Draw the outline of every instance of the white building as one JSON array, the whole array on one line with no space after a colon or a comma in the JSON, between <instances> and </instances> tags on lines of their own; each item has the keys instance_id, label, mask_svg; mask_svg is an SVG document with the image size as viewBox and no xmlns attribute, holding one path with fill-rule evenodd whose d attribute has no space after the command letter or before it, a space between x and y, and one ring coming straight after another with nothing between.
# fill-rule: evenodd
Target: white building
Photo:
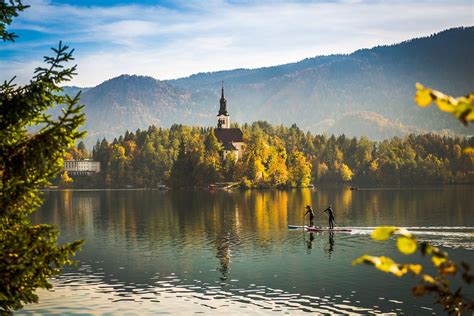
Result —
<instances>
[{"instance_id":1,"label":"white building","mask_svg":"<svg viewBox=\"0 0 474 316\"><path fill-rule=\"evenodd\" d=\"M64 170L68 172L71 175L89 175L97 173L101 172L100 171L100 162L91 160L92 159L86 159L84 160L65 160L64 163Z\"/></svg>"}]
</instances>

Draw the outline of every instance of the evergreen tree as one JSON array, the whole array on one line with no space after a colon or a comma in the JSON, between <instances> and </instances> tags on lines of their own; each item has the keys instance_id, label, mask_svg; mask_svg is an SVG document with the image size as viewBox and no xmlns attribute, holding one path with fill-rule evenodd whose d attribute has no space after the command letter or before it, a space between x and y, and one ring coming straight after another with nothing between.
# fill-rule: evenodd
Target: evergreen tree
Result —
<instances>
[{"instance_id":1,"label":"evergreen tree","mask_svg":"<svg viewBox=\"0 0 474 316\"><path fill-rule=\"evenodd\" d=\"M183 139L180 144L178 156L171 169L170 182L173 187L177 188L195 186L194 172L194 165L193 165L190 153L186 150L186 146Z\"/></svg>"},{"instance_id":2,"label":"evergreen tree","mask_svg":"<svg viewBox=\"0 0 474 316\"><path fill-rule=\"evenodd\" d=\"M82 240L67 244L57 245L58 229L46 224L32 225L29 218L30 214L35 211L42 202L39 189L49 184L49 179L53 178L62 168L64 156L67 148L84 135L76 129L85 122L84 114L79 114L83 106L78 105L79 94L73 97L59 95L62 90L59 85L67 81L74 75L75 67L64 69L64 64L73 59L71 51L60 43L53 57L45 57L47 68L37 68L33 78L26 86L17 86L11 81L0 84L0 265L0 310L7 311L21 308L24 303L36 302L38 298L35 292L37 288L52 288L49 279L60 272L63 266L71 263L70 255L79 249ZM19 12L25 8L20 1L1 1L0 37L5 41L12 41L16 35L6 32L6 27ZM60 104L64 106L63 113L56 121L46 114L47 110ZM31 134L28 129L31 125L39 128L38 132Z\"/></svg>"}]
</instances>

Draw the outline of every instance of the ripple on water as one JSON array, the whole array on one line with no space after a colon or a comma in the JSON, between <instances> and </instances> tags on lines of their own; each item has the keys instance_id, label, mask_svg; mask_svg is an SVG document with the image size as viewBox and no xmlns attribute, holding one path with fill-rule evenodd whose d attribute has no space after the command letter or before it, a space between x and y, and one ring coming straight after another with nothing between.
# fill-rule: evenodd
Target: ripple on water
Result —
<instances>
[{"instance_id":1,"label":"ripple on water","mask_svg":"<svg viewBox=\"0 0 474 316\"><path fill-rule=\"evenodd\" d=\"M119 282L115 279L103 280L101 276L76 273L69 273L52 281L56 291L39 291L40 297L40 303L33 305L29 305L17 314L37 313L41 314L82 313L89 311L105 313L135 313L139 309L141 314L154 314L158 308L161 312L168 313L229 313L248 308L251 314L264 314L270 311L293 314L298 313L343 314L360 315L370 313L376 313L377 309L359 306L348 298L340 295L336 297L326 296L322 297L302 295L259 285L253 284L247 288L236 288L224 290L220 287L206 283L201 286L194 284L186 284L175 276L167 276L160 279L156 274L152 279L156 281L153 285L145 284L136 284ZM340 300L338 305L333 300ZM67 304L63 301L67 296Z\"/></svg>"},{"instance_id":2,"label":"ripple on water","mask_svg":"<svg viewBox=\"0 0 474 316\"><path fill-rule=\"evenodd\" d=\"M474 230L474 227L468 227L458 226L454 227L440 226L425 226L421 227L415 226L417 227L403 227L410 231L421 241L429 242L437 246L441 246L454 249L460 248L470 250L474 250L474 239L472 234ZM356 235L369 235L377 227L351 227L351 233L345 236ZM350 240L350 243L365 243L361 240L354 239L356 240ZM347 237L342 236L338 242L340 245Z\"/></svg>"}]
</instances>

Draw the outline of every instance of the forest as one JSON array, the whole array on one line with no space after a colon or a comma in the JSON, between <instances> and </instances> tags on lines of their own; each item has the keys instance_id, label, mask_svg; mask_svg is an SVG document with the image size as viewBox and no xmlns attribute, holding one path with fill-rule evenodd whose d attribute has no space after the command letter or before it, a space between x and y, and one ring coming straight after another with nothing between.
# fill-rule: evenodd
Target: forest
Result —
<instances>
[{"instance_id":1,"label":"forest","mask_svg":"<svg viewBox=\"0 0 474 316\"><path fill-rule=\"evenodd\" d=\"M288 127L271 125L265 121L241 125L246 146L242 159L236 161L230 154L226 159L222 158L221 146L214 134L213 128L205 128L174 125L170 129L151 126L146 130L128 131L122 136L110 142L105 139L97 143L89 153L83 143L68 149L65 159L84 159L89 157L101 162L101 173L91 177L75 177L71 185L77 187L126 187L155 188L161 183L175 188L188 187L204 187L217 182L239 182L241 188L280 188L305 187L312 184L319 185L345 184L367 186L421 185L432 184L474 183L473 157L463 149L474 146L474 137L466 138L447 137L434 134L414 135L377 142L364 138L349 138L344 135L337 136L315 135L303 131L295 125Z\"/></svg>"}]
</instances>

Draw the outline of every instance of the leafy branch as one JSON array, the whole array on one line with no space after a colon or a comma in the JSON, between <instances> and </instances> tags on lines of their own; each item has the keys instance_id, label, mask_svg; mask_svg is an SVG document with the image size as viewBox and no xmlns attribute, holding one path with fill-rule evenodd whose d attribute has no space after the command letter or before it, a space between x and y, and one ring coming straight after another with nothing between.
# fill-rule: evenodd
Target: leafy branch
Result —
<instances>
[{"instance_id":1,"label":"leafy branch","mask_svg":"<svg viewBox=\"0 0 474 316\"><path fill-rule=\"evenodd\" d=\"M468 286L474 282L474 274L471 273L468 263L462 262L460 266L449 258L448 254L426 242L421 242L418 248L417 240L407 229L390 226L377 227L370 236L375 240L386 240L396 235L396 242L398 250L402 253L407 255L412 254L418 249L423 256L429 256L433 264L437 269L437 275L433 276L422 272L423 268L421 264L405 263L398 263L387 257L383 256L376 256L364 255L352 261L352 265L365 264L372 265L380 271L392 274L399 277L409 274L418 279L420 283L412 288L412 292L414 296L421 296L430 293L436 294L437 298L436 303L442 305L445 311L451 314L461 315L465 311L474 311L474 302L463 295L462 288L452 289L450 283L449 276L454 277L460 272L462 279Z\"/></svg>"},{"instance_id":2,"label":"leafy branch","mask_svg":"<svg viewBox=\"0 0 474 316\"><path fill-rule=\"evenodd\" d=\"M0 1L0 37L4 42L9 41L15 42L13 41L18 37L15 33L6 31L6 26L12 24L13 18L18 16L18 12L20 12L29 7L29 5L23 5L21 0L9 0L8 2L4 1Z\"/></svg>"},{"instance_id":3,"label":"leafy branch","mask_svg":"<svg viewBox=\"0 0 474 316\"><path fill-rule=\"evenodd\" d=\"M441 111L451 113L462 122L465 126L474 121L474 92L468 94L468 95L456 98L451 96L446 95L439 91L424 87L421 83L417 83L416 86L417 91L415 97L415 102L422 107L428 107L433 101Z\"/></svg>"}]
</instances>

